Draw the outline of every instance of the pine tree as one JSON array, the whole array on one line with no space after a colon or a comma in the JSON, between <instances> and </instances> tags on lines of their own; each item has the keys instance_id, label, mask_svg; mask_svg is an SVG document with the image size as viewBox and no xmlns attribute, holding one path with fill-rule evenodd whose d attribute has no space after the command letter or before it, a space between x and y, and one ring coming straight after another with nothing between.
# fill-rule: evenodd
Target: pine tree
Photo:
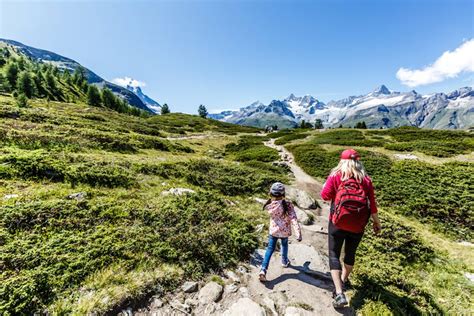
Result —
<instances>
[{"instance_id":1,"label":"pine tree","mask_svg":"<svg viewBox=\"0 0 474 316\"><path fill-rule=\"evenodd\" d=\"M104 88L102 92L102 102L105 107L116 110L118 109L115 96L111 90L107 88Z\"/></svg>"},{"instance_id":2,"label":"pine tree","mask_svg":"<svg viewBox=\"0 0 474 316\"><path fill-rule=\"evenodd\" d=\"M76 85L81 86L86 79L86 72L84 67L80 66L76 68L73 75L73 81Z\"/></svg>"},{"instance_id":3,"label":"pine tree","mask_svg":"<svg viewBox=\"0 0 474 316\"><path fill-rule=\"evenodd\" d=\"M22 108L28 107L28 100L24 93L19 93L15 98L17 105Z\"/></svg>"},{"instance_id":4,"label":"pine tree","mask_svg":"<svg viewBox=\"0 0 474 316\"><path fill-rule=\"evenodd\" d=\"M87 93L87 102L89 105L96 106L100 106L102 100L101 99L100 91L99 91L97 87L93 85L89 85Z\"/></svg>"},{"instance_id":5,"label":"pine tree","mask_svg":"<svg viewBox=\"0 0 474 316\"><path fill-rule=\"evenodd\" d=\"M338 128L343 128L343 125L341 123Z\"/></svg>"},{"instance_id":6,"label":"pine tree","mask_svg":"<svg viewBox=\"0 0 474 316\"><path fill-rule=\"evenodd\" d=\"M324 127L324 126L321 119L316 119L315 121L314 128L317 129L323 129Z\"/></svg>"},{"instance_id":7,"label":"pine tree","mask_svg":"<svg viewBox=\"0 0 474 316\"><path fill-rule=\"evenodd\" d=\"M6 67L5 73L8 84L9 84L10 90L14 89L15 86L16 88L16 83L18 76L19 68L18 70L18 65L14 62L9 62Z\"/></svg>"},{"instance_id":8,"label":"pine tree","mask_svg":"<svg viewBox=\"0 0 474 316\"><path fill-rule=\"evenodd\" d=\"M365 121L362 121L360 128L363 129L367 129L367 127Z\"/></svg>"},{"instance_id":9,"label":"pine tree","mask_svg":"<svg viewBox=\"0 0 474 316\"><path fill-rule=\"evenodd\" d=\"M23 94L28 98L32 98L35 94L35 84L30 73L27 71L21 71L18 77L17 84L17 89L19 93L19 94Z\"/></svg>"},{"instance_id":10,"label":"pine tree","mask_svg":"<svg viewBox=\"0 0 474 316\"><path fill-rule=\"evenodd\" d=\"M162 105L161 108L161 115L169 114L170 113L170 109L168 105L166 103Z\"/></svg>"},{"instance_id":11,"label":"pine tree","mask_svg":"<svg viewBox=\"0 0 474 316\"><path fill-rule=\"evenodd\" d=\"M300 124L300 128L305 128L306 123L305 120L302 120Z\"/></svg>"},{"instance_id":12,"label":"pine tree","mask_svg":"<svg viewBox=\"0 0 474 316\"><path fill-rule=\"evenodd\" d=\"M208 113L208 112L205 106L201 104L198 109L198 113L200 117L205 118L207 117Z\"/></svg>"}]
</instances>

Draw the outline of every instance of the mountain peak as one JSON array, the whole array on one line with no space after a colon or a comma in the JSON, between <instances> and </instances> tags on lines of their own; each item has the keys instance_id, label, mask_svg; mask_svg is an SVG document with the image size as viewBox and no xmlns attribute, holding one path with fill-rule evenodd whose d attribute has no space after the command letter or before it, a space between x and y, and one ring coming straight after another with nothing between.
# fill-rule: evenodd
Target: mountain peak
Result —
<instances>
[{"instance_id":1,"label":"mountain peak","mask_svg":"<svg viewBox=\"0 0 474 316\"><path fill-rule=\"evenodd\" d=\"M284 100L287 101L293 101L297 99L297 97L292 93Z\"/></svg>"},{"instance_id":2,"label":"mountain peak","mask_svg":"<svg viewBox=\"0 0 474 316\"><path fill-rule=\"evenodd\" d=\"M382 84L373 91L373 94L383 94L388 95L386 94L391 94L391 92L386 86Z\"/></svg>"}]
</instances>

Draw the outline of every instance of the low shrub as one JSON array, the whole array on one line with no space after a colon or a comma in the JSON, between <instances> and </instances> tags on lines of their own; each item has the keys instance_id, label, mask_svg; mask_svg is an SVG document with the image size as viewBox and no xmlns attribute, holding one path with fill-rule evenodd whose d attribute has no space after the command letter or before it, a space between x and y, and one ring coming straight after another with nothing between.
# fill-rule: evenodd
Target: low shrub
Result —
<instances>
[{"instance_id":1,"label":"low shrub","mask_svg":"<svg viewBox=\"0 0 474 316\"><path fill-rule=\"evenodd\" d=\"M293 133L295 134L291 134L285 135L277 139L275 142L276 145L283 145L294 140L307 138L309 134L303 133Z\"/></svg>"}]
</instances>

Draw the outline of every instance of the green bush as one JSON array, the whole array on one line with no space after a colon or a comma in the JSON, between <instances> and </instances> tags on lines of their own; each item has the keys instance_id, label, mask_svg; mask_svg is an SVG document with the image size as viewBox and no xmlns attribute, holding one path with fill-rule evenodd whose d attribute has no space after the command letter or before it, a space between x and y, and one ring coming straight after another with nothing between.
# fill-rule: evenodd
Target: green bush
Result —
<instances>
[{"instance_id":1,"label":"green bush","mask_svg":"<svg viewBox=\"0 0 474 316\"><path fill-rule=\"evenodd\" d=\"M379 140L374 140L366 139L363 132L359 130L347 129L337 129L324 132L317 134L312 138L310 142L314 144L330 144L344 146L351 146L374 147L378 147L383 146L384 142Z\"/></svg>"},{"instance_id":2,"label":"green bush","mask_svg":"<svg viewBox=\"0 0 474 316\"><path fill-rule=\"evenodd\" d=\"M226 210L226 204L219 196L203 192L187 196L169 197L147 202L136 200L125 201L92 199L84 202L58 200L40 201L0 206L0 260L2 267L0 287L0 313L4 315L32 314L39 310L43 310L64 292L80 285L86 277L112 264L119 264L133 270L144 260L148 262L173 262L183 267L187 277L197 277L208 271L219 269L243 259L257 246L257 237L253 231L253 224L241 217Z\"/></svg>"},{"instance_id":3,"label":"green bush","mask_svg":"<svg viewBox=\"0 0 474 316\"><path fill-rule=\"evenodd\" d=\"M229 156L235 160L244 162L253 160L257 161L268 162L274 161L280 159L277 151L264 145L263 142L269 139L268 137L264 137L256 136L253 137L249 136L245 136L241 137L237 143L231 143L226 145L225 149L225 153Z\"/></svg>"},{"instance_id":4,"label":"green bush","mask_svg":"<svg viewBox=\"0 0 474 316\"><path fill-rule=\"evenodd\" d=\"M294 140L307 138L309 134L301 133L294 133L296 134L291 134L285 135L277 139L275 142L276 145L283 145Z\"/></svg>"}]
</instances>

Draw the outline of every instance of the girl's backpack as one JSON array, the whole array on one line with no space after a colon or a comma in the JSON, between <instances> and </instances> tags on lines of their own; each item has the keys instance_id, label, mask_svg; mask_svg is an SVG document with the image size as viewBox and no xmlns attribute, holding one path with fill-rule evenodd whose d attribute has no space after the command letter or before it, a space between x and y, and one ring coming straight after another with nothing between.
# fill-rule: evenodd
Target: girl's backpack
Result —
<instances>
[{"instance_id":1,"label":"girl's backpack","mask_svg":"<svg viewBox=\"0 0 474 316\"><path fill-rule=\"evenodd\" d=\"M359 223L365 226L370 218L369 203L367 194L361 184L355 178L351 178L342 182L338 188L334 202L332 221L337 226L338 223L342 221L347 222Z\"/></svg>"}]
</instances>

